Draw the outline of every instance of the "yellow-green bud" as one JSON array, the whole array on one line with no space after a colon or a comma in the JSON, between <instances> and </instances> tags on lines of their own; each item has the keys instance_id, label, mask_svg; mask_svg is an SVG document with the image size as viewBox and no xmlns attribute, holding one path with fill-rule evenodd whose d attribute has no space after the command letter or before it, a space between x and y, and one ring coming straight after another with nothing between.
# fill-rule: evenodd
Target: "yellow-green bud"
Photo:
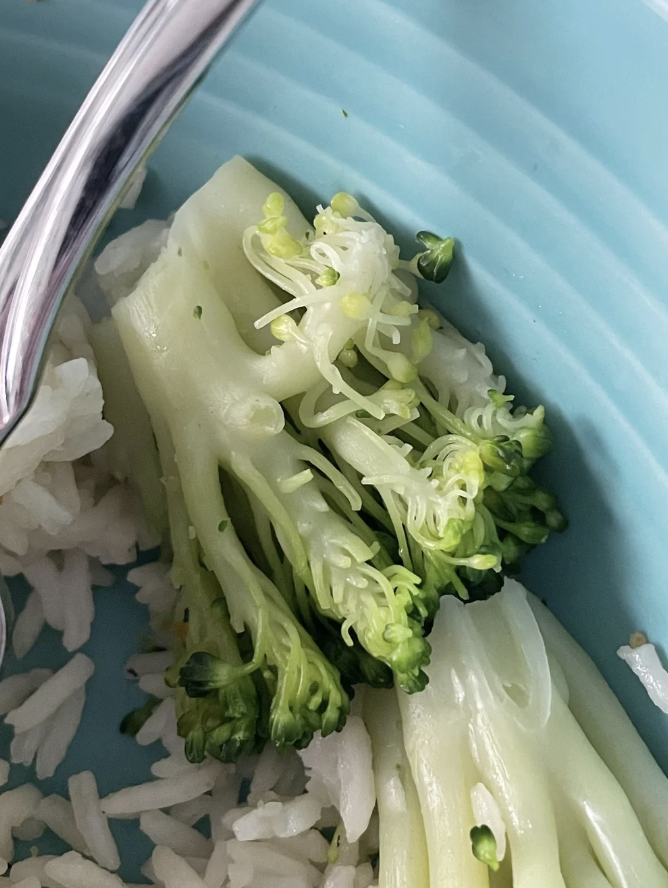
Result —
<instances>
[{"instance_id":1,"label":"yellow-green bud","mask_svg":"<svg viewBox=\"0 0 668 888\"><path fill-rule=\"evenodd\" d=\"M339 272L332 268L328 268L318 276L315 280L316 285L324 288L335 285L338 281L340 277Z\"/></svg>"},{"instance_id":2,"label":"yellow-green bud","mask_svg":"<svg viewBox=\"0 0 668 888\"><path fill-rule=\"evenodd\" d=\"M479 554L467 559L468 566L474 569L482 571L495 568L498 564L499 559L496 555L490 554Z\"/></svg>"},{"instance_id":3,"label":"yellow-green bud","mask_svg":"<svg viewBox=\"0 0 668 888\"><path fill-rule=\"evenodd\" d=\"M433 335L432 330L427 320L423 320L413 331L411 335L411 355L413 363L417 365L429 355L433 347Z\"/></svg>"},{"instance_id":4,"label":"yellow-green bud","mask_svg":"<svg viewBox=\"0 0 668 888\"><path fill-rule=\"evenodd\" d=\"M292 341L296 338L297 326L295 322L289 315L286 314L274 319L271 323L270 329L273 336L280 341L287 342Z\"/></svg>"},{"instance_id":5,"label":"yellow-green bud","mask_svg":"<svg viewBox=\"0 0 668 888\"><path fill-rule=\"evenodd\" d=\"M392 353L386 359L388 370L392 379L402 383L409 383L417 379L418 374L415 365L406 357L400 353Z\"/></svg>"},{"instance_id":6,"label":"yellow-green bud","mask_svg":"<svg viewBox=\"0 0 668 888\"><path fill-rule=\"evenodd\" d=\"M340 302L341 309L346 316L353 319L363 320L369 317L372 307L371 303L365 295L356 291L350 291L343 296Z\"/></svg>"},{"instance_id":7,"label":"yellow-green bud","mask_svg":"<svg viewBox=\"0 0 668 888\"><path fill-rule=\"evenodd\" d=\"M272 192L267 198L262 208L263 214L267 217L282 215L284 208L284 198L279 192Z\"/></svg>"},{"instance_id":8,"label":"yellow-green bud","mask_svg":"<svg viewBox=\"0 0 668 888\"><path fill-rule=\"evenodd\" d=\"M331 207L333 211L343 217L354 216L359 207L357 200L351 195L345 192L339 192L331 199Z\"/></svg>"},{"instance_id":9,"label":"yellow-green bud","mask_svg":"<svg viewBox=\"0 0 668 888\"><path fill-rule=\"evenodd\" d=\"M339 361L346 367L351 369L358 365L358 355L355 349L344 348L340 353L338 357Z\"/></svg>"},{"instance_id":10,"label":"yellow-green bud","mask_svg":"<svg viewBox=\"0 0 668 888\"><path fill-rule=\"evenodd\" d=\"M282 215L278 215L276 216L272 216L266 217L263 221L258 224L258 229L262 234L273 235L286 226L288 221L286 216Z\"/></svg>"},{"instance_id":11,"label":"yellow-green bud","mask_svg":"<svg viewBox=\"0 0 668 888\"><path fill-rule=\"evenodd\" d=\"M286 259L294 258L301 255L303 251L302 244L290 235L284 227L268 237L265 243L265 248L269 254L277 258Z\"/></svg>"}]
</instances>

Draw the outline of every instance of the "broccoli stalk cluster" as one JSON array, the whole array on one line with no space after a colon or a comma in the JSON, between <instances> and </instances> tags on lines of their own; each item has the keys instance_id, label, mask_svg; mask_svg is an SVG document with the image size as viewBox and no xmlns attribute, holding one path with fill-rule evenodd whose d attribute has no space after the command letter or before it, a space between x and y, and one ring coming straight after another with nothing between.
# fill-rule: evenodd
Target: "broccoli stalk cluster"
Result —
<instances>
[{"instance_id":1,"label":"broccoli stalk cluster","mask_svg":"<svg viewBox=\"0 0 668 888\"><path fill-rule=\"evenodd\" d=\"M431 650L427 637L443 593L484 598L498 589L505 570L516 570L523 554L565 524L552 495L532 482L530 469L550 444L542 410L515 409L480 346L471 345L434 312L417 307L418 279L444 280L453 259L453 242L421 231L424 252L404 263L393 239L349 194L337 194L309 225L287 195L238 157L227 165L176 214L165 249L131 294L116 304L113 316L130 369L153 428L168 516L165 550L173 555L173 581L180 593L172 620L182 628L174 644L176 662L166 678L177 690L178 723L190 760L199 761L208 754L228 762L269 742L279 747L306 745L317 730L324 735L344 725L354 684L397 685L409 694L424 689Z\"/></svg>"}]
</instances>

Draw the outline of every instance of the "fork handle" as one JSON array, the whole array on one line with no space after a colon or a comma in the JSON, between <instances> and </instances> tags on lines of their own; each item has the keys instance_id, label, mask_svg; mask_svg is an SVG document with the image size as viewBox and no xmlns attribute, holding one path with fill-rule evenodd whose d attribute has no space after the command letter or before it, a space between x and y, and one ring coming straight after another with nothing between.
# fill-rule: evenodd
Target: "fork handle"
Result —
<instances>
[{"instance_id":1,"label":"fork handle","mask_svg":"<svg viewBox=\"0 0 668 888\"><path fill-rule=\"evenodd\" d=\"M138 165L152 152L221 48L258 0L150 0L125 36L82 105L0 249L0 444L6 437L30 404L49 333L64 295L82 261L88 256Z\"/></svg>"}]
</instances>

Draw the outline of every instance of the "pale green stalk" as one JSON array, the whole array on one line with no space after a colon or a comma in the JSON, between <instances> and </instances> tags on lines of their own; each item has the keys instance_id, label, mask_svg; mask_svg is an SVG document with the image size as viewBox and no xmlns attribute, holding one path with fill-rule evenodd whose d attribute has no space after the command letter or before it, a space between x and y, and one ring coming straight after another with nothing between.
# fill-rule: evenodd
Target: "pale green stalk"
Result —
<instances>
[{"instance_id":1,"label":"pale green stalk","mask_svg":"<svg viewBox=\"0 0 668 888\"><path fill-rule=\"evenodd\" d=\"M573 813L584 827L601 867L615 888L668 888L668 874L654 854L624 791L588 741L571 712L558 694L554 694L552 711L540 744L543 754L543 760L553 785L566 798Z\"/></svg>"},{"instance_id":2,"label":"pale green stalk","mask_svg":"<svg viewBox=\"0 0 668 888\"><path fill-rule=\"evenodd\" d=\"M535 596L529 595L528 599L539 624L549 652L558 662L567 681L569 692L569 707L592 745L616 777L631 803L654 851L668 868L668 778L659 767L621 705L593 662L553 615Z\"/></svg>"},{"instance_id":3,"label":"pale green stalk","mask_svg":"<svg viewBox=\"0 0 668 888\"><path fill-rule=\"evenodd\" d=\"M433 648L432 662L427 669L430 684L419 694L409 696L398 690L399 704L402 718L405 748L420 801L427 842L431 888L489 888L489 868L477 860L472 853L470 831L475 825L471 801L471 788L481 780L468 747L469 721L453 681L453 671L458 662L449 620L440 611L436 619L431 637Z\"/></svg>"},{"instance_id":4,"label":"pale green stalk","mask_svg":"<svg viewBox=\"0 0 668 888\"><path fill-rule=\"evenodd\" d=\"M586 833L584 829L575 816L572 808L563 801L559 805L559 797L555 794L556 801L558 829L560 844L560 856L562 872L568 888L611 888L611 884L600 868Z\"/></svg>"},{"instance_id":5,"label":"pale green stalk","mask_svg":"<svg viewBox=\"0 0 668 888\"><path fill-rule=\"evenodd\" d=\"M177 213L170 234L171 254L176 255L179 250L196 257L200 271L234 318L242 338L255 350L255 354L243 354L239 349L236 358L237 372L254 378L279 401L308 390L320 382L323 368L328 373L334 372L331 365L350 338L367 322L363 319L351 318L342 312L333 287L331 300L308 308L299 324L300 341L277 342L267 327L257 330L254 325L256 320L280 304L274 289L251 265L243 252L243 232L263 219L263 206L271 193L281 193L284 202L283 213L287 218L290 235L300 240L311 227L288 195L244 160L238 157L225 164ZM276 346L269 355L263 353L272 346Z\"/></svg>"},{"instance_id":6,"label":"pale green stalk","mask_svg":"<svg viewBox=\"0 0 668 888\"><path fill-rule=\"evenodd\" d=\"M427 842L431 888L489 888L488 868L474 857L471 849L470 830L475 826L471 807L470 790L477 781L471 774L473 767L467 743L467 720L444 704L433 685L441 678L430 668L430 684L419 694L409 696L398 690L406 750L422 809Z\"/></svg>"},{"instance_id":7,"label":"pale green stalk","mask_svg":"<svg viewBox=\"0 0 668 888\"><path fill-rule=\"evenodd\" d=\"M365 721L372 740L375 783L379 815L380 845L378 888L430 888L429 865L424 826L419 799L405 750L401 719L397 698L392 690L382 691L367 689L364 700Z\"/></svg>"},{"instance_id":8,"label":"pale green stalk","mask_svg":"<svg viewBox=\"0 0 668 888\"><path fill-rule=\"evenodd\" d=\"M254 667L266 661L276 672L276 690L271 713L278 713L276 734L272 737L278 745L291 741L291 732L315 721L314 706L322 712L323 734L337 727L347 705L337 674L293 616L278 590L251 564L229 520L218 477L220 464L228 464L235 446L243 452L244 439L271 438L283 429L284 418L281 406L232 368L234 347L226 347L226 325L233 322L192 258L184 255L159 259L132 296L120 301L113 311L140 392L155 422L168 425L188 511L209 568L215 573L226 595L234 629L249 628L255 647ZM189 303L195 292L201 310L193 313Z\"/></svg>"},{"instance_id":9,"label":"pale green stalk","mask_svg":"<svg viewBox=\"0 0 668 888\"><path fill-rule=\"evenodd\" d=\"M193 251L206 268L209 279L233 316L242 338L260 355L277 342L268 328L255 329L255 320L280 304L276 291L245 257L242 244L245 230L261 220L263 206L269 194L278 191L283 195L289 230L296 237L300 237L311 228L290 197L281 189L241 157L236 157L223 165L205 185L189 198L176 214L171 229L171 236L176 244L188 251Z\"/></svg>"},{"instance_id":10,"label":"pale green stalk","mask_svg":"<svg viewBox=\"0 0 668 888\"><path fill-rule=\"evenodd\" d=\"M98 373L104 392L104 417L114 428L114 434L106 446L113 473L122 480L130 479L136 486L142 501L148 522L152 530L162 537L168 530L165 494L161 481L160 460L154 440L149 416L138 392L114 320L107 317L91 328L89 336L94 350Z\"/></svg>"},{"instance_id":11,"label":"pale green stalk","mask_svg":"<svg viewBox=\"0 0 668 888\"><path fill-rule=\"evenodd\" d=\"M468 736L472 754L483 782L495 798L506 826L513 862L513 876L514 888L565 888L559 865L559 847L551 798L544 765L534 751L530 736L512 716L513 709L502 702L493 691L495 675L486 656L483 645L465 606L453 598L445 596L438 618L450 628L450 643L455 649L456 675L464 696L464 711L468 711Z\"/></svg>"}]
</instances>

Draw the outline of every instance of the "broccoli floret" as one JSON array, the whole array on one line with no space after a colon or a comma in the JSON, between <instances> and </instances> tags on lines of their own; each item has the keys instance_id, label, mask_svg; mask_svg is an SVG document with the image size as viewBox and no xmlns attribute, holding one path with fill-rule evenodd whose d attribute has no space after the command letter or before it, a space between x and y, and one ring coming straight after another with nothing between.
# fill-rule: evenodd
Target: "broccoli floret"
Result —
<instances>
[{"instance_id":1,"label":"broccoli floret","mask_svg":"<svg viewBox=\"0 0 668 888\"><path fill-rule=\"evenodd\" d=\"M497 858L497 847L496 840L490 828L485 825L479 826L471 828L470 835L473 855L479 860L490 868L494 872L498 871L500 864Z\"/></svg>"},{"instance_id":2,"label":"broccoli floret","mask_svg":"<svg viewBox=\"0 0 668 888\"><path fill-rule=\"evenodd\" d=\"M417 257L417 270L424 279L436 283L442 283L447 277L453 264L455 241L450 237L443 239L428 231L420 231L415 238L427 249Z\"/></svg>"}]
</instances>

